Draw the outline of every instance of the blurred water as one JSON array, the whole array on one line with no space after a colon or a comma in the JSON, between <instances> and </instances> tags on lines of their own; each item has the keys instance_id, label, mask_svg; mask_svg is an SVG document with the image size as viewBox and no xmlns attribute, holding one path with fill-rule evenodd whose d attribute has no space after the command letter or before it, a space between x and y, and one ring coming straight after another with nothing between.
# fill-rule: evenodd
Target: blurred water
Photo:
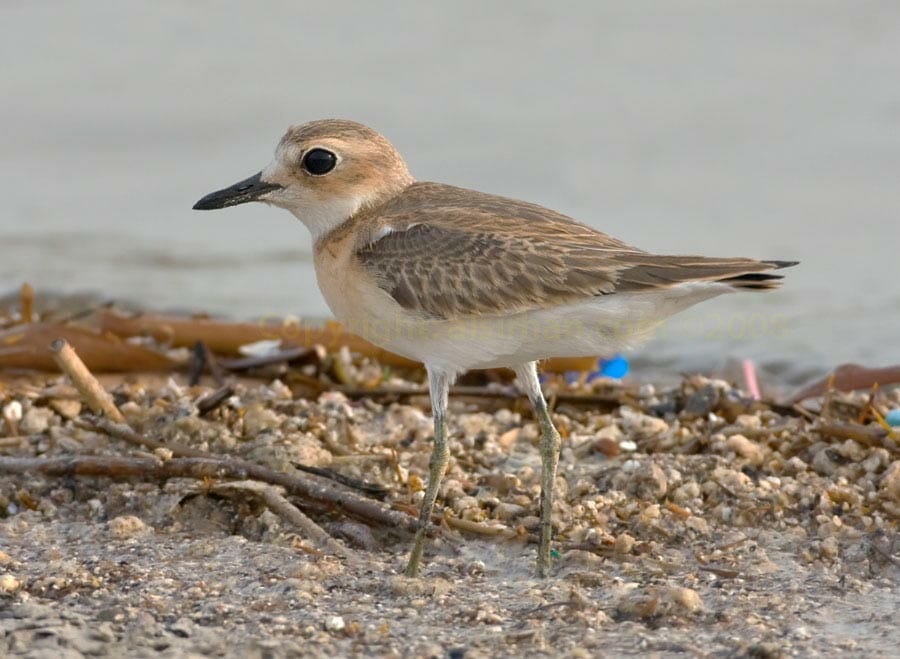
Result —
<instances>
[{"instance_id":1,"label":"blurred water","mask_svg":"<svg viewBox=\"0 0 900 659\"><path fill-rule=\"evenodd\" d=\"M567 2L564 11L539 2L493 3L104 2L42 3L7 1L0 5L0 124L0 292L28 279L40 290L95 291L157 307L203 309L239 317L273 314L327 315L314 281L306 229L284 212L260 206L213 213L192 213L190 205L203 194L261 169L286 125L321 117L344 116L375 126L399 147L417 178L471 187L546 204L648 250L802 260L779 293L722 297L680 316L638 358L674 369L710 365L728 356L749 356L798 371L851 360L873 363L900 362L900 283L897 258L900 232L900 4L891 0L722 3L715 0L656 3Z\"/></svg>"}]
</instances>

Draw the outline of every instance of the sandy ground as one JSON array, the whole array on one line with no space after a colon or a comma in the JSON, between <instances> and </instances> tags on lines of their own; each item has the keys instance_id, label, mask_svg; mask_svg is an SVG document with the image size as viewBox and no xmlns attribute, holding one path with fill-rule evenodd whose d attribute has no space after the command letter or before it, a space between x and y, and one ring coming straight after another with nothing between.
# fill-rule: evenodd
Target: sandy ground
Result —
<instances>
[{"instance_id":1,"label":"sandy ground","mask_svg":"<svg viewBox=\"0 0 900 659\"><path fill-rule=\"evenodd\" d=\"M400 577L411 542L408 532L367 523L291 498L351 554L338 559L250 494L225 497L209 479L129 480L0 472L0 654L33 657L128 656L206 657L373 656L463 657L516 656L892 656L899 644L900 578L900 460L892 439L848 440L819 429L858 417L867 396L840 396L799 416L751 404L725 383L695 378L666 393L647 386L630 393L601 384L582 392L628 395L629 405L558 403L555 418L564 436L555 514L557 555L551 579L535 579L533 543L539 468L536 427L524 406L458 399L453 402L451 465L440 496L448 522L436 532L421 579ZM352 400L330 391L311 401L297 396L280 382L242 384L227 403L201 418L194 403L208 388L184 388L173 381L163 385L122 382L114 392L132 427L149 436L288 470L295 463L320 466L386 488L385 506L414 512L426 472L432 430L421 400ZM73 424L78 404L47 397L45 386L8 385L3 391L5 415L14 401L23 406L15 439L6 423L0 458L153 455ZM898 404L900 393L880 393L878 406Z\"/></svg>"}]
</instances>

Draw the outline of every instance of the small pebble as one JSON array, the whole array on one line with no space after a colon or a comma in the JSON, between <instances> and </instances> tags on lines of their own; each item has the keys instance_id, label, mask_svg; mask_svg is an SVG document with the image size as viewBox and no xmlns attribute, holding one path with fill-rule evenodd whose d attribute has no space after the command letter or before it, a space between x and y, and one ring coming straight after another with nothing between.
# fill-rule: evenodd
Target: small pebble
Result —
<instances>
[{"instance_id":1,"label":"small pebble","mask_svg":"<svg viewBox=\"0 0 900 659\"><path fill-rule=\"evenodd\" d=\"M169 626L169 631L182 638L187 638L191 636L194 626L190 619L183 617L181 617Z\"/></svg>"},{"instance_id":2,"label":"small pebble","mask_svg":"<svg viewBox=\"0 0 900 659\"><path fill-rule=\"evenodd\" d=\"M710 531L708 522L702 517L693 515L684 522L687 527L703 535L708 535Z\"/></svg>"},{"instance_id":3,"label":"small pebble","mask_svg":"<svg viewBox=\"0 0 900 659\"><path fill-rule=\"evenodd\" d=\"M620 428L615 424L611 424L606 426L605 426L596 432L595 437L599 440L605 439L618 442L622 440L623 434Z\"/></svg>"},{"instance_id":4,"label":"small pebble","mask_svg":"<svg viewBox=\"0 0 900 659\"><path fill-rule=\"evenodd\" d=\"M821 557L829 560L833 560L838 556L839 550L839 545L836 537L830 536L823 540L820 546L819 552Z\"/></svg>"},{"instance_id":5,"label":"small pebble","mask_svg":"<svg viewBox=\"0 0 900 659\"><path fill-rule=\"evenodd\" d=\"M634 441L630 440L624 440L619 443L619 448L623 451L629 452L633 452L637 450L637 445Z\"/></svg>"},{"instance_id":6,"label":"small pebble","mask_svg":"<svg viewBox=\"0 0 900 659\"><path fill-rule=\"evenodd\" d=\"M518 440L520 432L520 428L513 428L501 434L497 440L498 443L503 450L508 450Z\"/></svg>"},{"instance_id":7,"label":"small pebble","mask_svg":"<svg viewBox=\"0 0 900 659\"><path fill-rule=\"evenodd\" d=\"M615 544L615 549L617 553L623 554L627 554L631 553L636 541L631 535L623 532L616 537Z\"/></svg>"},{"instance_id":8,"label":"small pebble","mask_svg":"<svg viewBox=\"0 0 900 659\"><path fill-rule=\"evenodd\" d=\"M173 456L173 452L171 449L164 447L158 447L153 450L153 454L157 457L164 462L171 460Z\"/></svg>"},{"instance_id":9,"label":"small pebble","mask_svg":"<svg viewBox=\"0 0 900 659\"><path fill-rule=\"evenodd\" d=\"M670 589L669 594L672 602L681 608L689 612L694 612L702 609L702 601L698 593L692 589L684 587L674 587Z\"/></svg>"},{"instance_id":10,"label":"small pebble","mask_svg":"<svg viewBox=\"0 0 900 659\"><path fill-rule=\"evenodd\" d=\"M654 462L648 461L642 464L640 468L636 470L635 476L630 479L627 485L629 491L643 500L650 499L660 499L664 497L667 491L667 478L663 469Z\"/></svg>"},{"instance_id":11,"label":"small pebble","mask_svg":"<svg viewBox=\"0 0 900 659\"><path fill-rule=\"evenodd\" d=\"M894 460L886 470L881 478L879 485L879 490L888 498L895 501L900 501L900 460Z\"/></svg>"},{"instance_id":12,"label":"small pebble","mask_svg":"<svg viewBox=\"0 0 900 659\"><path fill-rule=\"evenodd\" d=\"M23 415L23 409L21 403L18 401L12 401L4 406L2 413L8 427L8 434L13 435L18 434L18 425Z\"/></svg>"},{"instance_id":13,"label":"small pebble","mask_svg":"<svg viewBox=\"0 0 900 659\"><path fill-rule=\"evenodd\" d=\"M594 450L604 455L608 458L616 457L621 451L621 446L617 441L605 438L601 438L596 441L594 445Z\"/></svg>"},{"instance_id":14,"label":"small pebble","mask_svg":"<svg viewBox=\"0 0 900 659\"><path fill-rule=\"evenodd\" d=\"M39 408L31 407L24 415L20 424L20 429L23 433L30 434L38 434L46 432L50 426L50 421L54 418L55 414L50 408Z\"/></svg>"},{"instance_id":15,"label":"small pebble","mask_svg":"<svg viewBox=\"0 0 900 659\"><path fill-rule=\"evenodd\" d=\"M838 465L832 458L829 452L829 448L823 446L814 456L811 465L813 469L821 475L826 476L832 475L837 469Z\"/></svg>"},{"instance_id":16,"label":"small pebble","mask_svg":"<svg viewBox=\"0 0 900 659\"><path fill-rule=\"evenodd\" d=\"M111 519L108 523L108 528L111 535L118 538L126 538L135 536L141 534L146 530L146 526L142 520L135 516L126 515Z\"/></svg>"},{"instance_id":17,"label":"small pebble","mask_svg":"<svg viewBox=\"0 0 900 659\"><path fill-rule=\"evenodd\" d=\"M282 416L276 412L258 403L255 403L247 408L243 417L244 423L244 434L246 438L253 439L263 432L280 428L282 421Z\"/></svg>"},{"instance_id":18,"label":"small pebble","mask_svg":"<svg viewBox=\"0 0 900 659\"><path fill-rule=\"evenodd\" d=\"M654 385L649 383L640 385L638 392L638 396L645 398L650 398L656 394L656 389Z\"/></svg>"},{"instance_id":19,"label":"small pebble","mask_svg":"<svg viewBox=\"0 0 900 659\"><path fill-rule=\"evenodd\" d=\"M326 630L333 633L343 631L346 626L344 619L340 616L331 616L326 619L324 625Z\"/></svg>"},{"instance_id":20,"label":"small pebble","mask_svg":"<svg viewBox=\"0 0 900 659\"><path fill-rule=\"evenodd\" d=\"M21 585L18 579L17 579L12 575L8 574L0 575L0 593L12 593L17 591Z\"/></svg>"},{"instance_id":21,"label":"small pebble","mask_svg":"<svg viewBox=\"0 0 900 659\"><path fill-rule=\"evenodd\" d=\"M54 399L49 402L50 407L58 414L62 417L68 419L72 419L78 416L81 411L82 407L81 401L72 399Z\"/></svg>"},{"instance_id":22,"label":"small pebble","mask_svg":"<svg viewBox=\"0 0 900 659\"><path fill-rule=\"evenodd\" d=\"M753 442L743 435L737 434L731 436L726 440L727 447L741 457L746 459L750 463L754 465L761 465L764 459L764 455L762 450L759 445Z\"/></svg>"},{"instance_id":23,"label":"small pebble","mask_svg":"<svg viewBox=\"0 0 900 659\"><path fill-rule=\"evenodd\" d=\"M744 428L755 429L761 428L762 423L760 418L758 416L747 414L742 414L737 416L735 424Z\"/></svg>"}]
</instances>

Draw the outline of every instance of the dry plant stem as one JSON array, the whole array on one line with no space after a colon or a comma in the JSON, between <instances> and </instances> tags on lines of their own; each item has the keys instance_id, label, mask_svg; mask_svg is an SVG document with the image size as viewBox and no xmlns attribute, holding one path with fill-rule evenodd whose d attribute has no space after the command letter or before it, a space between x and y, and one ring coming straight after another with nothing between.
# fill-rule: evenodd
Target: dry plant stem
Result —
<instances>
[{"instance_id":1,"label":"dry plant stem","mask_svg":"<svg viewBox=\"0 0 900 659\"><path fill-rule=\"evenodd\" d=\"M58 339L51 342L50 349L54 359L59 367L68 377L84 398L87 403L95 412L104 414L108 418L117 423L125 423L125 419L114 403L110 395L91 373L68 342L64 339Z\"/></svg>"},{"instance_id":2,"label":"dry plant stem","mask_svg":"<svg viewBox=\"0 0 900 659\"><path fill-rule=\"evenodd\" d=\"M221 476L221 471L216 461L193 458L175 459L164 461L153 458L143 458L100 456L73 456L62 458L0 458L0 473L7 474L38 473L49 476L100 476L121 479L139 478L144 479L159 479L185 477L202 479Z\"/></svg>"},{"instance_id":3,"label":"dry plant stem","mask_svg":"<svg viewBox=\"0 0 900 659\"><path fill-rule=\"evenodd\" d=\"M168 444L144 437L126 425L112 423L100 417L78 425L101 431L132 444L152 449L165 448L172 451L173 455L201 461L205 464L217 466L221 473L203 474L199 477L252 479L282 486L291 494L317 504L337 508L352 516L381 525L397 527L413 532L417 528L415 520L409 516L383 507L375 502L338 487L324 479L307 477L298 473L279 472L249 461L238 458L216 456L191 448Z\"/></svg>"},{"instance_id":4,"label":"dry plant stem","mask_svg":"<svg viewBox=\"0 0 900 659\"><path fill-rule=\"evenodd\" d=\"M824 436L840 439L850 439L869 447L882 447L895 454L900 453L897 443L881 428L876 428L848 423L834 422L823 422L815 429Z\"/></svg>"},{"instance_id":5,"label":"dry plant stem","mask_svg":"<svg viewBox=\"0 0 900 659\"><path fill-rule=\"evenodd\" d=\"M104 418L86 415L73 421L74 425L92 431L99 431L133 445L153 450L161 448L171 450L173 457L195 457L199 458L216 457L204 451L176 444L161 442L142 435L138 433L125 423L116 423Z\"/></svg>"},{"instance_id":6,"label":"dry plant stem","mask_svg":"<svg viewBox=\"0 0 900 659\"><path fill-rule=\"evenodd\" d=\"M249 493L260 498L270 510L297 528L309 539L316 543L320 548L340 557L349 558L353 557L353 552L334 539L322 528L290 502L273 486L250 480L221 483L213 487L212 491L222 494L243 496Z\"/></svg>"},{"instance_id":7,"label":"dry plant stem","mask_svg":"<svg viewBox=\"0 0 900 659\"><path fill-rule=\"evenodd\" d=\"M388 490L379 485L351 477L345 475L330 469L309 466L297 463L292 463L295 468L301 471L334 481L349 488L363 492L373 497L380 498L384 497L388 494Z\"/></svg>"},{"instance_id":8,"label":"dry plant stem","mask_svg":"<svg viewBox=\"0 0 900 659\"><path fill-rule=\"evenodd\" d=\"M211 375L219 387L225 386L225 373L213 354L202 341L198 341L192 348L193 358L189 375L189 382L192 387L198 384L203 373L208 370Z\"/></svg>"},{"instance_id":9,"label":"dry plant stem","mask_svg":"<svg viewBox=\"0 0 900 659\"><path fill-rule=\"evenodd\" d=\"M302 362L306 358L315 357L315 351L311 348L299 347L301 348L289 348L281 350L276 353L261 356L257 356L227 359L222 360L221 367L230 371L244 371L271 365L276 364Z\"/></svg>"},{"instance_id":10,"label":"dry plant stem","mask_svg":"<svg viewBox=\"0 0 900 659\"><path fill-rule=\"evenodd\" d=\"M33 318L33 311L34 291L30 284L26 282L21 285L20 292L20 310L22 322L27 323L31 323Z\"/></svg>"},{"instance_id":11,"label":"dry plant stem","mask_svg":"<svg viewBox=\"0 0 900 659\"><path fill-rule=\"evenodd\" d=\"M494 525L490 525L472 521L445 514L442 519L450 528L460 531L482 536L495 537L501 537L507 539L511 539L519 537L515 530L505 526Z\"/></svg>"},{"instance_id":12,"label":"dry plant stem","mask_svg":"<svg viewBox=\"0 0 900 659\"><path fill-rule=\"evenodd\" d=\"M838 367L831 373L812 384L805 387L791 396L791 402L799 402L807 398L820 396L832 389L843 391L850 391L870 388L876 384L882 386L900 382L900 365L871 369L855 364L845 364Z\"/></svg>"},{"instance_id":13,"label":"dry plant stem","mask_svg":"<svg viewBox=\"0 0 900 659\"><path fill-rule=\"evenodd\" d=\"M234 390L231 385L226 384L213 391L197 400L195 404L201 417L205 416L220 406L234 394Z\"/></svg>"}]
</instances>

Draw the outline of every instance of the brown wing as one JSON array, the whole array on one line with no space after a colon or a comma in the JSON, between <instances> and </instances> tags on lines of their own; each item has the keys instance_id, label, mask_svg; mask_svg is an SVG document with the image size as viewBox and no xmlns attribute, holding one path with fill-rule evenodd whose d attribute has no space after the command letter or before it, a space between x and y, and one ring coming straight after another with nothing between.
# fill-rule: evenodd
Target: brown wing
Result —
<instances>
[{"instance_id":1,"label":"brown wing","mask_svg":"<svg viewBox=\"0 0 900 659\"><path fill-rule=\"evenodd\" d=\"M771 287L775 275L761 274L777 265L748 259L709 259L702 257L662 257L643 252L559 214L539 206L437 184L418 183L375 212L367 221L369 240L364 236L356 252L360 262L401 306L424 317L445 319L513 313L557 306L617 292L664 288L685 281L734 279L734 286Z\"/></svg>"}]
</instances>

